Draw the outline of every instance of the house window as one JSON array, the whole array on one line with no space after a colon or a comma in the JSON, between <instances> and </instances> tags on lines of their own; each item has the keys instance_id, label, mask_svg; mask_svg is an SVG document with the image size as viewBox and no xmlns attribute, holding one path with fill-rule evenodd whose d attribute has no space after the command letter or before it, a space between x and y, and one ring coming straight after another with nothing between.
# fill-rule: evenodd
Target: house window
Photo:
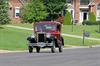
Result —
<instances>
[{"instance_id":1,"label":"house window","mask_svg":"<svg viewBox=\"0 0 100 66\"><path fill-rule=\"evenodd\" d=\"M67 3L72 3L72 0L66 0Z\"/></svg>"},{"instance_id":2,"label":"house window","mask_svg":"<svg viewBox=\"0 0 100 66\"><path fill-rule=\"evenodd\" d=\"M91 0L80 0L80 5L88 5L90 1Z\"/></svg>"},{"instance_id":3,"label":"house window","mask_svg":"<svg viewBox=\"0 0 100 66\"><path fill-rule=\"evenodd\" d=\"M15 18L19 18L20 16L20 8L19 7L15 7Z\"/></svg>"},{"instance_id":4,"label":"house window","mask_svg":"<svg viewBox=\"0 0 100 66\"><path fill-rule=\"evenodd\" d=\"M100 4L98 4L97 7L97 15L96 18L97 16L97 21L100 21Z\"/></svg>"}]
</instances>

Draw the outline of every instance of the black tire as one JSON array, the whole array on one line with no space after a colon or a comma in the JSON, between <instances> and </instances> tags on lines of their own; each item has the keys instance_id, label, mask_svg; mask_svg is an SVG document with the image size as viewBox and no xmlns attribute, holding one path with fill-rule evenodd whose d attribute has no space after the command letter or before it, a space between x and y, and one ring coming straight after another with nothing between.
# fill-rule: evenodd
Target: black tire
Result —
<instances>
[{"instance_id":1,"label":"black tire","mask_svg":"<svg viewBox=\"0 0 100 66\"><path fill-rule=\"evenodd\" d=\"M28 47L29 53L32 53L33 51L33 47L31 46Z\"/></svg>"},{"instance_id":2,"label":"black tire","mask_svg":"<svg viewBox=\"0 0 100 66\"><path fill-rule=\"evenodd\" d=\"M64 41L63 37L61 37L62 44L64 47Z\"/></svg>"},{"instance_id":3,"label":"black tire","mask_svg":"<svg viewBox=\"0 0 100 66\"><path fill-rule=\"evenodd\" d=\"M63 52L63 46L61 46L63 45L59 46L59 51L60 53Z\"/></svg>"},{"instance_id":4,"label":"black tire","mask_svg":"<svg viewBox=\"0 0 100 66\"><path fill-rule=\"evenodd\" d=\"M55 41L53 39L53 46L51 48L51 52L54 53L55 53Z\"/></svg>"},{"instance_id":5,"label":"black tire","mask_svg":"<svg viewBox=\"0 0 100 66\"><path fill-rule=\"evenodd\" d=\"M63 52L64 40L62 36L60 39L59 50L60 53Z\"/></svg>"},{"instance_id":6,"label":"black tire","mask_svg":"<svg viewBox=\"0 0 100 66\"><path fill-rule=\"evenodd\" d=\"M40 51L40 47L36 47L36 52L39 53Z\"/></svg>"}]
</instances>

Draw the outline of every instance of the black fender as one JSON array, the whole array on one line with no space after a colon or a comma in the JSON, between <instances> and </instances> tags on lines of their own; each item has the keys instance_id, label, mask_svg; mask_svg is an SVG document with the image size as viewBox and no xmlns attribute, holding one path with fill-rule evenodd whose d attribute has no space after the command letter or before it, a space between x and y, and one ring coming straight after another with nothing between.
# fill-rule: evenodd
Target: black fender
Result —
<instances>
[{"instance_id":1,"label":"black fender","mask_svg":"<svg viewBox=\"0 0 100 66\"><path fill-rule=\"evenodd\" d=\"M27 40L31 43L37 43L35 39L36 38L28 37Z\"/></svg>"}]
</instances>

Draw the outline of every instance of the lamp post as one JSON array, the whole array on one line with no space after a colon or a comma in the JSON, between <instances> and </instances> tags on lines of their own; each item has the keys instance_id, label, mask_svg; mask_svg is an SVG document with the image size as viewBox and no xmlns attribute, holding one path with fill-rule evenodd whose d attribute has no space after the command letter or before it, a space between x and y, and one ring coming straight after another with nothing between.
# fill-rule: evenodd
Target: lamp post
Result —
<instances>
[{"instance_id":1,"label":"lamp post","mask_svg":"<svg viewBox=\"0 0 100 66\"><path fill-rule=\"evenodd\" d=\"M73 25L74 22L73 17L72 15L72 33L73 31L74 23Z\"/></svg>"}]
</instances>

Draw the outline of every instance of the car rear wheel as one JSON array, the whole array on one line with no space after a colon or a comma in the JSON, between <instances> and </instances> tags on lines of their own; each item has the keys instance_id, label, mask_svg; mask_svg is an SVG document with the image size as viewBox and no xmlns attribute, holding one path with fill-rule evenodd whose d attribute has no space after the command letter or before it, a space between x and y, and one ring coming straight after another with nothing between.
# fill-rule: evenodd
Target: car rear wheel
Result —
<instances>
[{"instance_id":1,"label":"car rear wheel","mask_svg":"<svg viewBox=\"0 0 100 66\"><path fill-rule=\"evenodd\" d=\"M39 53L40 51L40 47L36 47L36 52Z\"/></svg>"},{"instance_id":2,"label":"car rear wheel","mask_svg":"<svg viewBox=\"0 0 100 66\"><path fill-rule=\"evenodd\" d=\"M33 48L34 47L30 46L27 48L29 49L29 53L32 53L33 52Z\"/></svg>"},{"instance_id":3,"label":"car rear wheel","mask_svg":"<svg viewBox=\"0 0 100 66\"><path fill-rule=\"evenodd\" d=\"M63 45L59 46L59 51L60 53L63 52L63 46L61 46Z\"/></svg>"}]
</instances>

